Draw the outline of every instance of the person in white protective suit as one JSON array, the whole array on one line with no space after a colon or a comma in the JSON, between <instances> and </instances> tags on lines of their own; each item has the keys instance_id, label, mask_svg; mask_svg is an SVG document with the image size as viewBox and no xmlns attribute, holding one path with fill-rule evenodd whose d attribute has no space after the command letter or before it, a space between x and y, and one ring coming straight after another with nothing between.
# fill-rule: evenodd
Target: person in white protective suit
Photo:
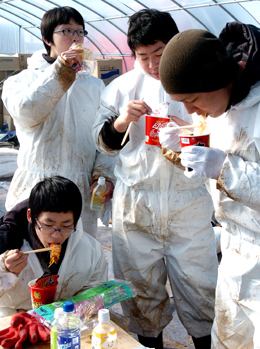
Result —
<instances>
[{"instance_id":1,"label":"person in white protective suit","mask_svg":"<svg viewBox=\"0 0 260 349\"><path fill-rule=\"evenodd\" d=\"M113 189L113 160L97 152L91 133L101 92L105 86L101 80L89 75L88 71L76 73L72 67L76 62L79 66L82 62L79 55L83 50L69 48L74 43L83 43L87 32L84 28L84 20L78 11L70 7L59 7L46 12L41 23L41 31L47 54L38 51L30 58L29 67L18 74L9 78L4 82L2 96L3 102L13 119L20 144L18 159L18 167L12 180L6 201L7 212L18 202L28 198L30 191L34 184L46 177L58 174L70 179L78 185L83 197L82 221L84 229L92 235L96 237L97 225L97 217L96 212L90 211L91 192L96 184L99 176L103 176L107 179L106 184L108 188L103 201L110 200Z\"/></svg>"},{"instance_id":2,"label":"person in white protective suit","mask_svg":"<svg viewBox=\"0 0 260 349\"><path fill-rule=\"evenodd\" d=\"M131 281L137 290L137 298L122 303L124 314L131 319L128 330L138 334L139 341L145 346L158 349L163 348L162 332L172 318L169 296L166 287L167 276L169 278L178 316L189 333L193 338L196 348L210 348L210 335L214 314L214 302L217 273L217 259L211 220L213 209L212 201L202 179L189 180L183 175L183 171L172 165L163 155L160 147L145 144L145 113L157 109L162 102L169 102L169 115L178 116L188 122L192 122L181 103L174 103L163 89L159 79L158 71L160 58L167 43L178 31L175 23L170 15L156 10L142 10L130 17L128 33L128 43L136 59L135 69L114 80L102 93L100 104L93 132L98 150L107 155L113 156L120 155L115 167L116 183L113 202L112 226L113 262L115 277ZM127 128L132 120L133 123L125 146L120 146Z\"/></svg>"},{"instance_id":3,"label":"person in white protective suit","mask_svg":"<svg viewBox=\"0 0 260 349\"><path fill-rule=\"evenodd\" d=\"M212 330L212 349L260 348L260 264L259 260L260 250L260 84L260 29L251 25L247 25L237 22L232 22L227 24L218 38L204 30L190 30L177 35L168 44L163 53L159 70L162 84L173 100L182 101L189 113L206 114L211 132L211 148L189 146L182 149L181 158L182 165L191 168L193 171L185 171L185 175L192 180L203 177L211 179L211 188L217 220L222 226L221 239L222 260L220 264L216 295L215 318ZM185 55L188 50L189 56Z\"/></svg>"},{"instance_id":4,"label":"person in white protective suit","mask_svg":"<svg viewBox=\"0 0 260 349\"><path fill-rule=\"evenodd\" d=\"M31 309L32 305L28 282L42 276L44 272L53 275L59 275L55 300L65 299L74 295L85 289L93 287L108 280L108 266L101 245L93 237L77 228L77 224L82 210L82 196L77 186L70 180L60 176L54 176L46 178L34 186L29 198L19 203L2 217L0 224L0 277L1 281L0 296L0 316L6 316L14 313ZM25 251L30 251L50 246L50 244L61 244L61 253L57 264L50 265L50 251L28 254L24 254Z\"/></svg>"}]
</instances>

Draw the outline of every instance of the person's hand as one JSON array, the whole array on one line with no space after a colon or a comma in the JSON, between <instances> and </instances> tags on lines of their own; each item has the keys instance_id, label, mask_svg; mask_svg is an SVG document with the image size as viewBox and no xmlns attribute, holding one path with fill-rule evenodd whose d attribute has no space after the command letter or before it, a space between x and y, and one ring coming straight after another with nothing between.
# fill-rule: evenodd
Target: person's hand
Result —
<instances>
[{"instance_id":1,"label":"person's hand","mask_svg":"<svg viewBox=\"0 0 260 349\"><path fill-rule=\"evenodd\" d=\"M22 312L13 316L10 322L11 326L1 331L0 332L0 345L6 348L10 348L14 347L16 349L22 349L24 342L28 339L33 345L39 341L48 342L50 339L50 331L36 319L36 318L29 314L24 312Z\"/></svg>"},{"instance_id":2,"label":"person's hand","mask_svg":"<svg viewBox=\"0 0 260 349\"><path fill-rule=\"evenodd\" d=\"M10 250L6 255L4 261L6 269L11 272L15 274L19 274L26 266L27 264L28 254L24 254L24 252L20 251L18 249L14 250Z\"/></svg>"},{"instance_id":3,"label":"person's hand","mask_svg":"<svg viewBox=\"0 0 260 349\"><path fill-rule=\"evenodd\" d=\"M104 198L101 203L102 203L102 204L111 199L112 199L113 195L114 187L113 183L107 180L105 181L107 189L103 195ZM90 188L90 193L92 194L95 187L97 186L98 182L99 181L95 181Z\"/></svg>"},{"instance_id":4,"label":"person's hand","mask_svg":"<svg viewBox=\"0 0 260 349\"><path fill-rule=\"evenodd\" d=\"M176 152L180 152L181 148L180 139L178 135L182 133L178 126L176 122L171 122L167 124L167 127L161 128L159 132L159 141L162 146L168 149L172 150Z\"/></svg>"},{"instance_id":5,"label":"person's hand","mask_svg":"<svg viewBox=\"0 0 260 349\"><path fill-rule=\"evenodd\" d=\"M181 147L181 152L180 156L182 165L186 167L186 169L184 173L186 177L191 178L198 178L202 177L216 179L219 177L223 164L227 155L222 151L218 149L214 148L203 147L197 146L187 146L182 148ZM192 171L187 171L188 167L192 169Z\"/></svg>"},{"instance_id":6,"label":"person's hand","mask_svg":"<svg viewBox=\"0 0 260 349\"><path fill-rule=\"evenodd\" d=\"M65 61L67 65L71 67L75 64L81 66L82 61L80 55L79 57L79 53L81 53L85 51L82 49L73 49L66 51L62 53L61 54L61 58Z\"/></svg>"},{"instance_id":7,"label":"person's hand","mask_svg":"<svg viewBox=\"0 0 260 349\"><path fill-rule=\"evenodd\" d=\"M126 107L122 114L121 113L114 123L114 127L118 132L122 133L125 132L130 122L134 122L138 121L141 116L146 113L151 113L152 109L142 100L131 100Z\"/></svg>"}]
</instances>

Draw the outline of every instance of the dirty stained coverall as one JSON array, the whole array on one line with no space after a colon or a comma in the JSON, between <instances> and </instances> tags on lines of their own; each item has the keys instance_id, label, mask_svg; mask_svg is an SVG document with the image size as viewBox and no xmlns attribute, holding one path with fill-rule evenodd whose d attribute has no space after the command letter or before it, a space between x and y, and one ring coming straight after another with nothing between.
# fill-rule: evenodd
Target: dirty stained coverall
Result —
<instances>
[{"instance_id":1,"label":"dirty stained coverall","mask_svg":"<svg viewBox=\"0 0 260 349\"><path fill-rule=\"evenodd\" d=\"M45 178L55 175L60 175L73 181L80 189L83 199L82 222L85 231L95 237L97 229L97 213L89 210L91 196L89 190L92 181L97 180L100 174L113 182L113 159L97 152L91 133L101 92L105 86L102 81L87 74L79 74L76 80L74 70L63 65L59 56L52 65L43 59L42 51L37 51L30 60L28 69L24 70L18 74L7 79L4 83L2 97L4 104L13 118L20 145L18 157L18 167L12 180L6 201L7 212L17 203L29 197L30 191L35 184Z\"/></svg>"},{"instance_id":2,"label":"dirty stained coverall","mask_svg":"<svg viewBox=\"0 0 260 349\"><path fill-rule=\"evenodd\" d=\"M120 154L115 168L116 184L113 196L113 261L115 277L132 281L137 290L137 298L122 303L124 314L130 318L129 331L148 337L157 336L172 319L169 297L165 287L168 274L176 307L180 319L190 334L195 337L202 337L210 334L214 313L214 300L217 271L217 263L211 219L213 207L212 201L202 179L189 180L184 176L183 172L164 158L160 147L145 144L145 116L141 117L138 122L134 122L130 132L130 139L120 152L111 148L104 143L102 128L108 126L124 109L131 100L143 100L155 111L161 102L169 102L169 114L177 116L191 122L181 103L172 102L164 91L160 82L145 74L138 64L136 68L116 79L103 91L93 133L98 150L107 155L114 156ZM115 132L111 140L119 139L119 145L123 137Z\"/></svg>"},{"instance_id":3,"label":"dirty stained coverall","mask_svg":"<svg viewBox=\"0 0 260 349\"><path fill-rule=\"evenodd\" d=\"M209 118L208 123L211 128L211 146L222 150L228 154L217 182L212 179L211 187L216 214L216 219L222 224L221 242L222 260L220 265L216 295L216 315L213 326L212 337L212 348L217 349L260 348L260 208L260 50L260 28L233 22L227 25L220 36L226 46L237 59L247 61L242 80L237 82L231 100L231 106L227 112L218 118Z\"/></svg>"},{"instance_id":4,"label":"dirty stained coverall","mask_svg":"<svg viewBox=\"0 0 260 349\"><path fill-rule=\"evenodd\" d=\"M23 251L28 251L43 247L34 230L27 220L27 210L29 206L29 198L18 204L11 210L6 213L0 222L0 317L31 309L31 297L28 282L40 277L46 272L59 275L57 289L55 299L58 300L68 298L85 289L90 288L107 281L108 275L108 269L106 260L101 245L91 236L78 229L73 233L71 233L69 237L62 245L60 259L57 265L53 264L49 269L48 266L50 259L50 252L33 253L29 254L27 265L20 274L11 273L5 267L4 261L5 251L18 248Z\"/></svg>"}]
</instances>

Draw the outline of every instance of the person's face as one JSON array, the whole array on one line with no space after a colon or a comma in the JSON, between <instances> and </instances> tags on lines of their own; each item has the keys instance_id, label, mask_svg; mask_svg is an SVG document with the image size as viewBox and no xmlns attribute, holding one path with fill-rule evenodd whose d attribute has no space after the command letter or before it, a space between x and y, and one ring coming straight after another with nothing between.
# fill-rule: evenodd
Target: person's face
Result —
<instances>
[{"instance_id":1,"label":"person's face","mask_svg":"<svg viewBox=\"0 0 260 349\"><path fill-rule=\"evenodd\" d=\"M155 44L146 46L138 46L135 51L135 55L142 68L145 72L146 73L157 80L159 80L159 65L162 54L166 45L161 41L157 41Z\"/></svg>"},{"instance_id":2,"label":"person's face","mask_svg":"<svg viewBox=\"0 0 260 349\"><path fill-rule=\"evenodd\" d=\"M55 212L42 212L38 215L37 220L39 227L56 228L56 229L69 228L74 229L74 218L73 213L70 211L66 213L62 212L61 213ZM35 223L35 231L39 239L44 247L50 247L51 243L58 244L62 244L71 234L61 234L58 230L53 233L43 233L38 227ZM28 209L27 214L28 221L32 224L30 208Z\"/></svg>"},{"instance_id":3,"label":"person's face","mask_svg":"<svg viewBox=\"0 0 260 349\"><path fill-rule=\"evenodd\" d=\"M45 43L49 45L51 47L50 54L51 57L56 58L61 55L62 52L68 51L73 42L79 43L83 44L84 40L84 37L79 37L76 32L75 32L73 36L65 36L62 31L57 33L53 33L53 43L48 42L44 39ZM68 24L62 24L57 26L53 31L57 31L65 29L75 29L73 30L83 29L82 25L76 23L72 18Z\"/></svg>"},{"instance_id":4,"label":"person's face","mask_svg":"<svg viewBox=\"0 0 260 349\"><path fill-rule=\"evenodd\" d=\"M176 94L170 94L171 99L183 103L189 115L190 114L196 113L199 115L203 115L210 116L214 118L218 117L225 112L229 102L231 93L231 89L230 85L226 87L216 91L200 93Z\"/></svg>"}]
</instances>

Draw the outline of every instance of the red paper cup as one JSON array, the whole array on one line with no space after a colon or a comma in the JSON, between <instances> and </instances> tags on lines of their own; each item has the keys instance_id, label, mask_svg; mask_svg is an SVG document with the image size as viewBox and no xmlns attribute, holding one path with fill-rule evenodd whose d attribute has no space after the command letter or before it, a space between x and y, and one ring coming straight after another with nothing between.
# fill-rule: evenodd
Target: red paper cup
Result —
<instances>
[{"instance_id":1,"label":"red paper cup","mask_svg":"<svg viewBox=\"0 0 260 349\"><path fill-rule=\"evenodd\" d=\"M49 304L53 302L54 302L55 295L57 286L58 283L50 287L43 287L45 288L35 286L35 283L37 279L36 279L29 282L28 285L30 289L31 295L32 305L32 309L36 309L43 305L44 304Z\"/></svg>"},{"instance_id":2,"label":"red paper cup","mask_svg":"<svg viewBox=\"0 0 260 349\"><path fill-rule=\"evenodd\" d=\"M148 144L152 145L161 146L160 142L159 141L159 130L164 127L166 127L169 122L170 122L170 118L163 118L158 116L146 115L146 124L145 139L145 143Z\"/></svg>"},{"instance_id":3,"label":"red paper cup","mask_svg":"<svg viewBox=\"0 0 260 349\"><path fill-rule=\"evenodd\" d=\"M181 147L192 146L201 146L210 147L210 134L198 135L196 136L192 135L182 134L178 136L180 137L180 139Z\"/></svg>"}]
</instances>

